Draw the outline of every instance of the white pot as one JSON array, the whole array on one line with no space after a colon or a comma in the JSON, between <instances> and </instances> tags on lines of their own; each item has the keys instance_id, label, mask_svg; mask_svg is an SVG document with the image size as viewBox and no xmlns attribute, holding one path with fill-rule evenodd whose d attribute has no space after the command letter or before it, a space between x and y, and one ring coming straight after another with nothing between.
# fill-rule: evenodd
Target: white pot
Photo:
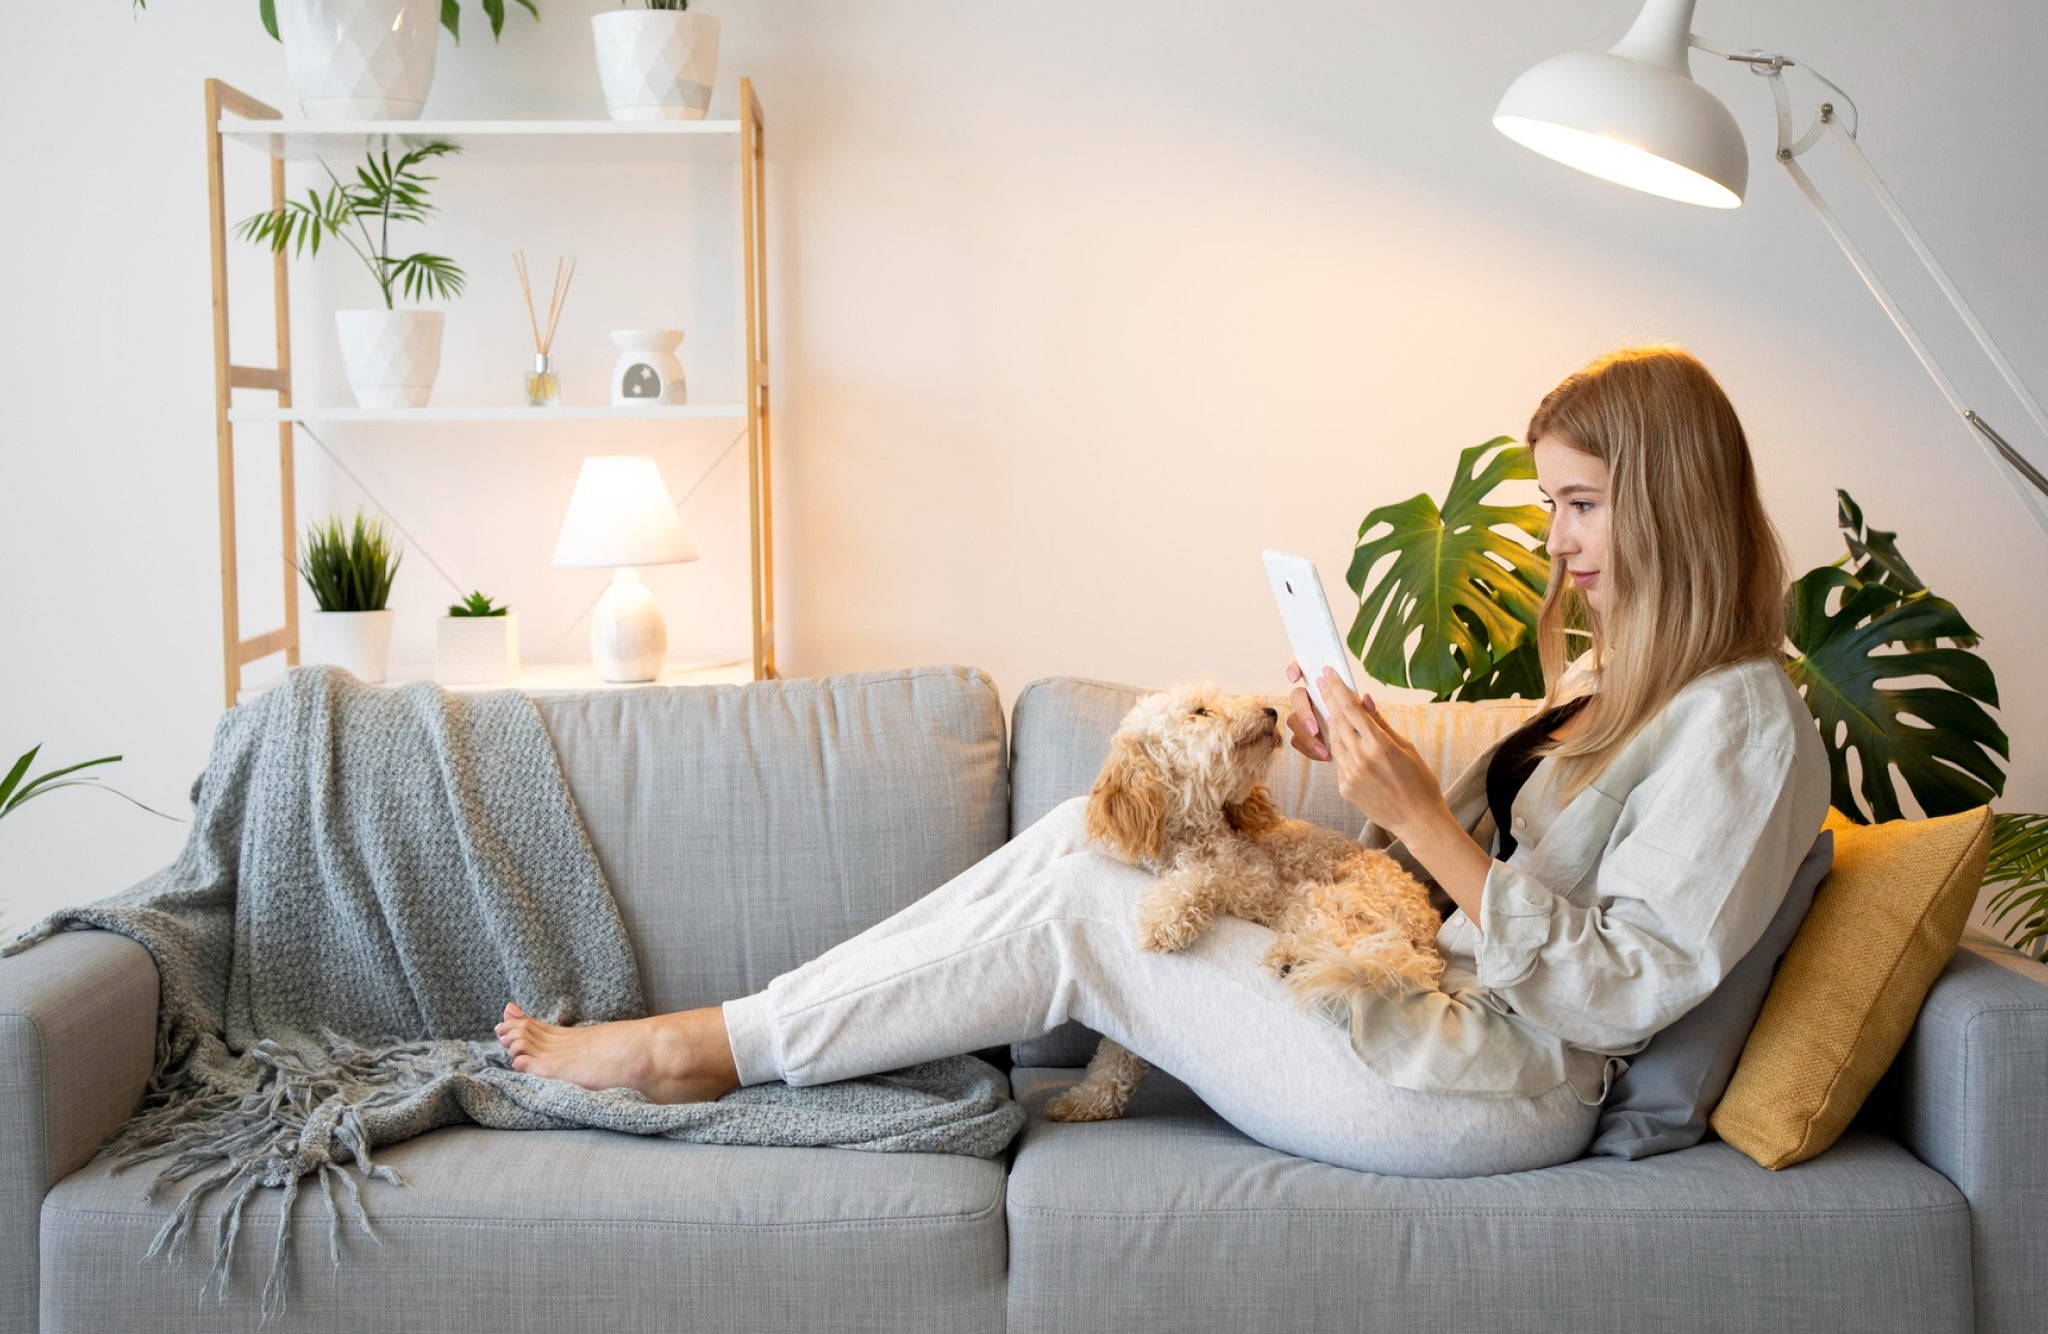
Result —
<instances>
[{"instance_id":1,"label":"white pot","mask_svg":"<svg viewBox=\"0 0 2048 1334\"><path fill-rule=\"evenodd\" d=\"M684 405L687 401L684 371L675 350L684 338L683 330L667 329L613 330L609 336L621 352L611 374L611 402L618 406Z\"/></svg>"},{"instance_id":2,"label":"white pot","mask_svg":"<svg viewBox=\"0 0 2048 1334\"><path fill-rule=\"evenodd\" d=\"M516 614L508 613L502 616L470 617L443 616L437 626L435 681L444 684L474 683L507 684L516 677L519 662Z\"/></svg>"},{"instance_id":3,"label":"white pot","mask_svg":"<svg viewBox=\"0 0 2048 1334\"><path fill-rule=\"evenodd\" d=\"M309 662L333 664L345 668L367 684L385 681L393 614L389 609L369 612L337 612L315 611L305 615L302 659Z\"/></svg>"},{"instance_id":4,"label":"white pot","mask_svg":"<svg viewBox=\"0 0 2048 1334\"><path fill-rule=\"evenodd\" d=\"M310 119L419 119L432 78L440 28L440 0L277 0L276 15L288 71L304 114Z\"/></svg>"},{"instance_id":5,"label":"white pot","mask_svg":"<svg viewBox=\"0 0 2048 1334\"><path fill-rule=\"evenodd\" d=\"M687 120L706 116L717 66L719 26L717 17L686 11L620 9L592 15L596 59L611 118L618 121Z\"/></svg>"},{"instance_id":6,"label":"white pot","mask_svg":"<svg viewBox=\"0 0 2048 1334\"><path fill-rule=\"evenodd\" d=\"M438 371L444 316L440 311L367 309L335 311L336 327L347 377L358 406L368 409L413 408L426 406Z\"/></svg>"}]
</instances>

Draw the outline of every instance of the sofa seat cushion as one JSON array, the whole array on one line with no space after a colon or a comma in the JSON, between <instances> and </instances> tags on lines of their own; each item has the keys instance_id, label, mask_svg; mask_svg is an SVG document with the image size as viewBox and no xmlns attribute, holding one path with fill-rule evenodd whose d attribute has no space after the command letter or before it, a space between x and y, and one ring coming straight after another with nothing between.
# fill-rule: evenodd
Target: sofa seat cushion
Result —
<instances>
[{"instance_id":1,"label":"sofa seat cushion","mask_svg":"<svg viewBox=\"0 0 2048 1334\"><path fill-rule=\"evenodd\" d=\"M1018 1146L1010 1178L1010 1330L1018 1334L1092 1327L1119 1331L1271 1328L1278 1312L1289 1331L1382 1329L1635 1331L1836 1329L1969 1330L1972 1324L1969 1212L1955 1186L1889 1139L1853 1130L1826 1153L1787 1172L1769 1173L1719 1140L1641 1161L1594 1157L1537 1171L1455 1180L1406 1179L1353 1172L1271 1150L1239 1134L1163 1071L1149 1074L1123 1120L1082 1125L1045 1122L1042 1104L1081 1074L1078 1069L1015 1069L1012 1086L1032 1116Z\"/></svg>"},{"instance_id":2,"label":"sofa seat cushion","mask_svg":"<svg viewBox=\"0 0 2048 1334\"><path fill-rule=\"evenodd\" d=\"M312 1181L295 1204L288 1310L281 1327L297 1331L416 1329L515 1331L684 1328L695 1330L1002 1330L1005 1263L1004 1163L956 1155L697 1145L595 1131L513 1132L454 1126L390 1147L377 1156L406 1177L408 1188L368 1182L363 1195L382 1247L345 1223L338 1270L329 1263L327 1209ZM141 1260L166 1211L142 1200L148 1165L112 1177L102 1156L52 1189L42 1212L42 1329L53 1331L256 1329L281 1192L259 1190L244 1215L228 1305L198 1301L220 1205L208 1202L187 1255L176 1264Z\"/></svg>"}]
</instances>

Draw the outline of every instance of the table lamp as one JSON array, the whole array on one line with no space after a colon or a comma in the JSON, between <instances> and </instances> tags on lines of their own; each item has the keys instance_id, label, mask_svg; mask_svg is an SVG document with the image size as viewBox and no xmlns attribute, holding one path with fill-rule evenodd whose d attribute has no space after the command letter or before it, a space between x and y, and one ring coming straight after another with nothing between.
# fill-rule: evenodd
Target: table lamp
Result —
<instances>
[{"instance_id":1,"label":"table lamp","mask_svg":"<svg viewBox=\"0 0 2048 1334\"><path fill-rule=\"evenodd\" d=\"M2048 415L2009 364L1856 143L1857 110L1842 88L1783 54L1756 50L1738 51L1690 32L1696 0L1647 0L1627 34L1605 53L1579 52L1556 56L1531 67L1511 84L1494 114L1494 126L1526 147L1602 178L1660 196L1717 208L1738 207L1747 184L1748 151L1727 107L1692 79L1688 56L1692 47L1740 64L1769 81L1777 112L1778 142L1775 154L1953 409L1969 427L2006 484L2047 534L2048 518L2033 492L2048 494L2048 479L1976 412L1968 407L1797 160L1825 135L1834 138L2044 436L2048 436ZM1847 122L1832 100L1821 101L1813 124L1796 137L1784 71L1800 68L1845 105Z\"/></svg>"},{"instance_id":2,"label":"table lamp","mask_svg":"<svg viewBox=\"0 0 2048 1334\"><path fill-rule=\"evenodd\" d=\"M559 568L614 568L612 581L592 612L591 657L603 679L609 682L647 682L658 678L667 648L665 622L656 599L642 582L635 567L692 561L698 558L652 457L642 456L597 456L584 459L550 564Z\"/></svg>"}]
</instances>

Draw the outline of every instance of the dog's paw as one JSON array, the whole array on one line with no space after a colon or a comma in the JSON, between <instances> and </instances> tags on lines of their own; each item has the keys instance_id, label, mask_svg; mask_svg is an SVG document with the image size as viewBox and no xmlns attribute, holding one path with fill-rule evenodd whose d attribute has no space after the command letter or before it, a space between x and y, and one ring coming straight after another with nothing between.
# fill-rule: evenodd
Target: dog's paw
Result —
<instances>
[{"instance_id":1,"label":"dog's paw","mask_svg":"<svg viewBox=\"0 0 2048 1334\"><path fill-rule=\"evenodd\" d=\"M1263 964L1275 977L1286 978L1301 961L1302 957L1289 938L1283 936L1275 942L1262 959Z\"/></svg>"},{"instance_id":2,"label":"dog's paw","mask_svg":"<svg viewBox=\"0 0 2048 1334\"><path fill-rule=\"evenodd\" d=\"M1091 1086L1084 1081L1049 1099L1043 1108L1046 1120L1062 1122L1091 1122L1119 1118L1122 1114L1122 1104L1114 1095L1114 1089Z\"/></svg>"},{"instance_id":3,"label":"dog's paw","mask_svg":"<svg viewBox=\"0 0 2048 1334\"><path fill-rule=\"evenodd\" d=\"M1210 925L1209 920L1187 910L1184 905L1176 904L1169 909L1157 909L1141 903L1136 925L1136 942L1142 949L1157 953L1175 953L1191 945Z\"/></svg>"}]
</instances>

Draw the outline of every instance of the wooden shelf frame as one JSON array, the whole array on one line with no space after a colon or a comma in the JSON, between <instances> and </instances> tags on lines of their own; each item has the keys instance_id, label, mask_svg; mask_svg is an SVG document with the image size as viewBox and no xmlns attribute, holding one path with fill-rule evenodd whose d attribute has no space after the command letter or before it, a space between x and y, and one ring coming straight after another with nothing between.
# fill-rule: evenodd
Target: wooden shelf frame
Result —
<instances>
[{"instance_id":1,"label":"wooden shelf frame","mask_svg":"<svg viewBox=\"0 0 2048 1334\"><path fill-rule=\"evenodd\" d=\"M205 82L222 610L224 706L236 706L249 664L282 652L287 669L300 663L300 629L297 605L294 427L299 421L386 422L674 420L741 416L748 422L752 680L777 677L774 647L766 255L765 114L749 78L740 79L738 184L742 219L743 339L747 386L745 405L614 413L596 408L568 411L462 408L383 412L329 408L293 409L287 255L273 252L271 269L275 330L275 366L236 365L231 361L224 143L238 142L268 160L271 207L285 200L285 163L294 145L331 138L357 152L351 137L398 139L460 126L462 133L509 143L523 138L550 144L572 136L619 138L621 142L711 143L733 132L731 121L632 126L595 122L354 122L344 125L290 121L271 134L256 123L286 120L279 111L215 78ZM278 448L284 625L247 638L241 637L235 475L236 423L276 426ZM275 409L234 408L232 399L236 388L275 393Z\"/></svg>"}]
</instances>

